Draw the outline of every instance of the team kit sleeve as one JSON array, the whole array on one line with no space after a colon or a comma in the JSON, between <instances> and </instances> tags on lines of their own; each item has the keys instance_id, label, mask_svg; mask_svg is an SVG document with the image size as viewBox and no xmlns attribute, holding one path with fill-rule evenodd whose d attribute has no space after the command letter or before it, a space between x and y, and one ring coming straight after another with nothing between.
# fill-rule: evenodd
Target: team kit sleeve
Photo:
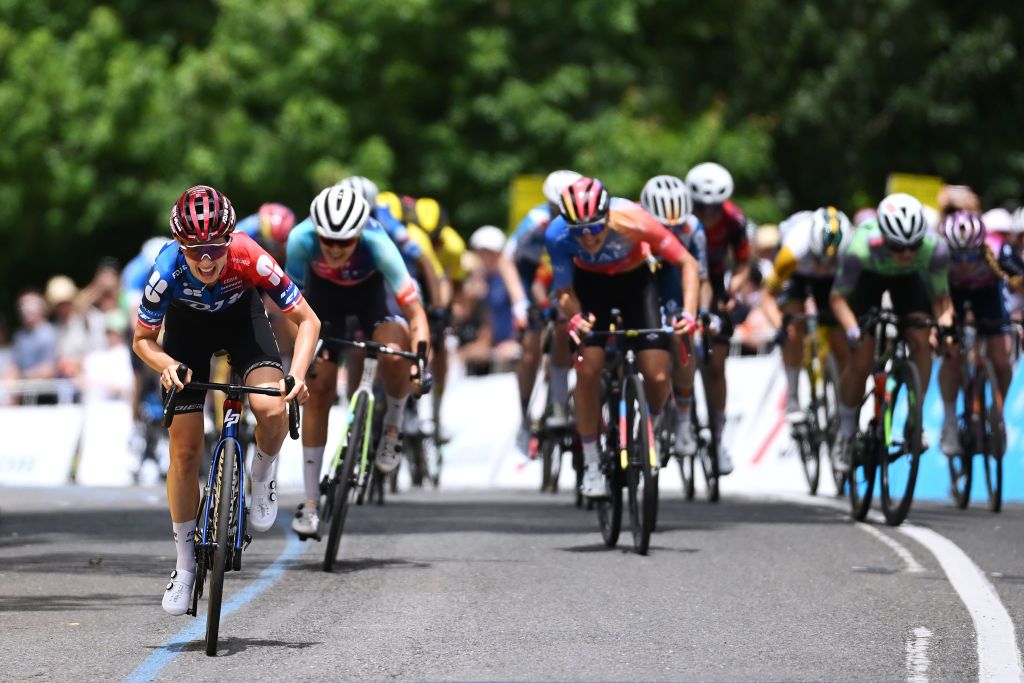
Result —
<instances>
[{"instance_id":1,"label":"team kit sleeve","mask_svg":"<svg viewBox=\"0 0 1024 683\"><path fill-rule=\"evenodd\" d=\"M699 275L702 280L707 279L708 275L707 246L707 236L700 221L695 221L696 225L690 239L691 253L698 262Z\"/></svg>"},{"instance_id":2,"label":"team kit sleeve","mask_svg":"<svg viewBox=\"0 0 1024 683\"><path fill-rule=\"evenodd\" d=\"M938 298L949 294L949 269L950 259L948 246L944 239L936 238L936 245L928 264L928 278L932 296Z\"/></svg>"},{"instance_id":3,"label":"team kit sleeve","mask_svg":"<svg viewBox=\"0 0 1024 683\"><path fill-rule=\"evenodd\" d=\"M789 245L783 245L774 259L772 271L766 279L765 284L772 293L776 294L781 290L783 285L796 272L798 261Z\"/></svg>"},{"instance_id":4,"label":"team kit sleeve","mask_svg":"<svg viewBox=\"0 0 1024 683\"><path fill-rule=\"evenodd\" d=\"M155 330L161 327L173 294L173 274L177 268L177 259L172 257L176 254L166 254L166 248L158 257L151 269L143 290L143 295L138 311L138 324L148 330Z\"/></svg>"},{"instance_id":5,"label":"team kit sleeve","mask_svg":"<svg viewBox=\"0 0 1024 683\"><path fill-rule=\"evenodd\" d=\"M253 240L249 240L244 245L244 254L251 263L251 269L247 272L250 283L267 293L271 297L282 312L286 313L292 310L301 302L302 298L299 288L287 274L281 266L270 254Z\"/></svg>"},{"instance_id":6,"label":"team kit sleeve","mask_svg":"<svg viewBox=\"0 0 1024 683\"><path fill-rule=\"evenodd\" d=\"M417 301L419 297L415 282L409 273L398 247L391 240L383 229L365 229L362 234L362 239L367 246L373 258L377 270L381 272L400 305L406 305Z\"/></svg>"},{"instance_id":7,"label":"team kit sleeve","mask_svg":"<svg viewBox=\"0 0 1024 683\"><path fill-rule=\"evenodd\" d=\"M573 282L573 266L571 249L568 243L568 228L564 220L560 217L551 221L545 233L545 239L552 270L552 288L556 290L572 287Z\"/></svg>"},{"instance_id":8,"label":"team kit sleeve","mask_svg":"<svg viewBox=\"0 0 1024 683\"><path fill-rule=\"evenodd\" d=\"M852 294L863 271L866 258L867 243L865 239L858 239L856 235L849 247L841 254L832 290L844 297L848 297Z\"/></svg>"},{"instance_id":9,"label":"team kit sleeve","mask_svg":"<svg viewBox=\"0 0 1024 683\"><path fill-rule=\"evenodd\" d=\"M315 231L311 219L306 219L292 230L287 240L285 271L288 277L300 288L304 287L307 271L311 263L319 252Z\"/></svg>"}]
</instances>

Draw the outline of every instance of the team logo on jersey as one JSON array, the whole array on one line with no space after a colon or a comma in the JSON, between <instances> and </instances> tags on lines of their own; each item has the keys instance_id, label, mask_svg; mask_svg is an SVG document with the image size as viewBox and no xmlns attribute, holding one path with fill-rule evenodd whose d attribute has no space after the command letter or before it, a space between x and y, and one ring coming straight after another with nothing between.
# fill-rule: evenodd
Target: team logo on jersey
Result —
<instances>
[{"instance_id":1,"label":"team logo on jersey","mask_svg":"<svg viewBox=\"0 0 1024 683\"><path fill-rule=\"evenodd\" d=\"M168 285L167 281L161 279L158 271L154 270L145 289L145 296L147 300L152 303L159 303L161 296L166 290Z\"/></svg>"},{"instance_id":2,"label":"team logo on jersey","mask_svg":"<svg viewBox=\"0 0 1024 683\"><path fill-rule=\"evenodd\" d=\"M272 286L278 286L281 282L284 274L280 267L269 255L263 254L257 259L256 268L258 274L268 279Z\"/></svg>"}]
</instances>

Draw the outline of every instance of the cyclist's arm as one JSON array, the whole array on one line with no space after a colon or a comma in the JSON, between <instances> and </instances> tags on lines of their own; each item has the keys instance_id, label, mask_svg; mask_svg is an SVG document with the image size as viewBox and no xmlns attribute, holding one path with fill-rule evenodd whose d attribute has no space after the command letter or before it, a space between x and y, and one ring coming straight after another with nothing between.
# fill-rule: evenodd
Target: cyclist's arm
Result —
<instances>
[{"instance_id":1,"label":"cyclist's arm","mask_svg":"<svg viewBox=\"0 0 1024 683\"><path fill-rule=\"evenodd\" d=\"M701 283L698 261L684 248L681 252L679 265L682 271L681 283L683 299L683 311L696 319Z\"/></svg>"},{"instance_id":2,"label":"cyclist's arm","mask_svg":"<svg viewBox=\"0 0 1024 683\"><path fill-rule=\"evenodd\" d=\"M830 295L830 302L834 315L844 330L848 332L859 327L857 319L845 296L833 289Z\"/></svg>"},{"instance_id":3,"label":"cyclist's arm","mask_svg":"<svg viewBox=\"0 0 1024 683\"><path fill-rule=\"evenodd\" d=\"M582 307L572 287L567 287L556 290L556 298L559 306L565 316L570 318L577 314L582 313Z\"/></svg>"},{"instance_id":4,"label":"cyclist's arm","mask_svg":"<svg viewBox=\"0 0 1024 683\"><path fill-rule=\"evenodd\" d=\"M320 332L320 320L304 298L284 314L290 324L298 327L293 336L295 340L290 370L290 374L297 380L304 382L307 370L313 358L313 354ZM290 325L289 329L293 329Z\"/></svg>"},{"instance_id":5,"label":"cyclist's arm","mask_svg":"<svg viewBox=\"0 0 1024 683\"><path fill-rule=\"evenodd\" d=\"M936 322L941 326L950 326L953 322L953 306L949 291L948 273L949 265L949 252L946 242L940 238L928 264L928 271L930 282L930 287L933 297L933 314Z\"/></svg>"},{"instance_id":6,"label":"cyclist's arm","mask_svg":"<svg viewBox=\"0 0 1024 683\"><path fill-rule=\"evenodd\" d=\"M527 298L517 270L511 259L503 255L499 257L498 267L510 299L513 315L517 324L521 325L525 324L528 305Z\"/></svg>"},{"instance_id":7,"label":"cyclist's arm","mask_svg":"<svg viewBox=\"0 0 1024 683\"><path fill-rule=\"evenodd\" d=\"M409 330L412 348L411 349L414 353L418 348L420 342L425 342L427 345L427 352L430 353L430 330L425 311L422 304L417 298L399 306L409 325Z\"/></svg>"},{"instance_id":8,"label":"cyclist's arm","mask_svg":"<svg viewBox=\"0 0 1024 683\"><path fill-rule=\"evenodd\" d=\"M948 293L934 298L932 304L934 319L939 326L950 327L953 323L954 309L951 297Z\"/></svg>"},{"instance_id":9,"label":"cyclist's arm","mask_svg":"<svg viewBox=\"0 0 1024 683\"><path fill-rule=\"evenodd\" d=\"M429 302L435 306L443 308L447 307L447 301L444 297L441 280L438 277L431 263L429 256L425 253L421 253L418 262L423 283L427 291L425 293Z\"/></svg>"},{"instance_id":10,"label":"cyclist's arm","mask_svg":"<svg viewBox=\"0 0 1024 683\"><path fill-rule=\"evenodd\" d=\"M777 300L777 296L785 282L795 273L799 260L787 244L782 246L773 263L773 269L765 281L760 305L763 313L773 327L781 327L782 321L782 315Z\"/></svg>"},{"instance_id":11,"label":"cyclist's arm","mask_svg":"<svg viewBox=\"0 0 1024 683\"><path fill-rule=\"evenodd\" d=\"M864 271L864 263L860 254L862 250L856 247L864 246L860 243L856 243L841 254L836 275L830 295L830 302L833 312L842 328L848 333L859 328L858 321L847 300L847 296L853 292L861 275Z\"/></svg>"}]
</instances>

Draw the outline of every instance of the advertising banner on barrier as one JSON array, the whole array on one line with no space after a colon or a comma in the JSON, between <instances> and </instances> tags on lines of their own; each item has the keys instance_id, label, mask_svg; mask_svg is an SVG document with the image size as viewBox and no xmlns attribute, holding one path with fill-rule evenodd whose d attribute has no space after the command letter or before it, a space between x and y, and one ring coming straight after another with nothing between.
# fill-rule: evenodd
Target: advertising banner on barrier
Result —
<instances>
[{"instance_id":1,"label":"advertising banner on barrier","mask_svg":"<svg viewBox=\"0 0 1024 683\"><path fill-rule=\"evenodd\" d=\"M82 411L80 406L71 405L0 408L0 432L3 436L3 443L0 447L0 484L23 486L52 486L66 484L69 480L73 459L78 446L82 423Z\"/></svg>"}]
</instances>

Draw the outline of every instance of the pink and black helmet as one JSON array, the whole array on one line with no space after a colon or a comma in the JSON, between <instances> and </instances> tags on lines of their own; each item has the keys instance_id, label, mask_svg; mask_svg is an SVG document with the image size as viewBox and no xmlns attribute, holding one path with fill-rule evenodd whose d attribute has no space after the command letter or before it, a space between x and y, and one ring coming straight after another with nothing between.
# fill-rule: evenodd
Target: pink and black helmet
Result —
<instances>
[{"instance_id":1,"label":"pink and black helmet","mask_svg":"<svg viewBox=\"0 0 1024 683\"><path fill-rule=\"evenodd\" d=\"M235 229L236 217L234 209L228 197L212 187L204 185L198 185L186 190L172 208L170 216L170 227L175 238L185 243L209 242L228 235Z\"/></svg>"},{"instance_id":2,"label":"pink and black helmet","mask_svg":"<svg viewBox=\"0 0 1024 683\"><path fill-rule=\"evenodd\" d=\"M568 225L573 226L597 223L604 221L608 213L610 202L610 196L600 180L585 177L581 177L563 190L560 197L560 212Z\"/></svg>"}]
</instances>

